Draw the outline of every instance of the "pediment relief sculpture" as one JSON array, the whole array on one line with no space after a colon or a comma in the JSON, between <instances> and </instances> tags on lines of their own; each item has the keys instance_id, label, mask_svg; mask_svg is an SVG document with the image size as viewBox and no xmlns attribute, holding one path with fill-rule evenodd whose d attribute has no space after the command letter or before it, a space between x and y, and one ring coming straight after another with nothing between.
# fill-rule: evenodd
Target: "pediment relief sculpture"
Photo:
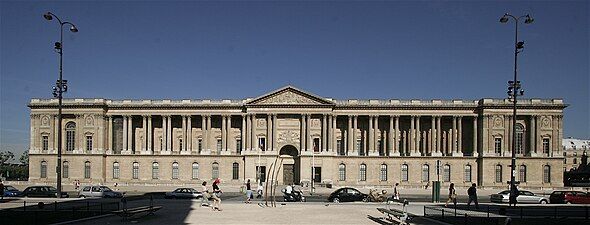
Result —
<instances>
[{"instance_id":1,"label":"pediment relief sculpture","mask_svg":"<svg viewBox=\"0 0 590 225\"><path fill-rule=\"evenodd\" d=\"M257 102L257 104L322 104L319 102L314 100L296 93L289 91L285 91L287 92L280 93L274 96L272 96L266 99L262 99L261 101Z\"/></svg>"}]
</instances>

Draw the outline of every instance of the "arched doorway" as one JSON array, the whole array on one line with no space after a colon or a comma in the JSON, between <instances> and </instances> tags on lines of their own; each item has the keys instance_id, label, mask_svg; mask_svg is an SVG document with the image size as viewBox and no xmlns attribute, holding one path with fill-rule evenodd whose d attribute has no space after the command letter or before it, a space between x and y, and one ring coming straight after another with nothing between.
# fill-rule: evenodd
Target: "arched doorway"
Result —
<instances>
[{"instance_id":1,"label":"arched doorway","mask_svg":"<svg viewBox=\"0 0 590 225\"><path fill-rule=\"evenodd\" d=\"M292 145L285 145L280 149L279 154L281 158L285 159L282 166L283 168L283 184L299 184L300 178L300 173L299 175L300 167L300 160L297 148Z\"/></svg>"}]
</instances>

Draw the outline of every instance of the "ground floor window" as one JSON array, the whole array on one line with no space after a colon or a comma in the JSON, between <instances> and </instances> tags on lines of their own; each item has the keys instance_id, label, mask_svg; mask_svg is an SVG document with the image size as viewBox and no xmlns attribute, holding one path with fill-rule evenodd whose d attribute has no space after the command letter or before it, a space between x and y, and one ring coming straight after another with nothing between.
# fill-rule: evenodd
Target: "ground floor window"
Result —
<instances>
[{"instance_id":1,"label":"ground floor window","mask_svg":"<svg viewBox=\"0 0 590 225\"><path fill-rule=\"evenodd\" d=\"M359 170L359 180L362 181L366 181L366 164L361 164Z\"/></svg>"},{"instance_id":2,"label":"ground floor window","mask_svg":"<svg viewBox=\"0 0 590 225\"><path fill-rule=\"evenodd\" d=\"M402 164L401 169L401 181L403 181L407 182L409 179L408 169L408 165L406 164Z\"/></svg>"},{"instance_id":3,"label":"ground floor window","mask_svg":"<svg viewBox=\"0 0 590 225\"><path fill-rule=\"evenodd\" d=\"M179 173L179 164L176 162L175 161L172 165L172 179L178 179Z\"/></svg>"},{"instance_id":4,"label":"ground floor window","mask_svg":"<svg viewBox=\"0 0 590 225\"><path fill-rule=\"evenodd\" d=\"M88 179L91 178L91 163L88 161L86 161L84 165L84 178Z\"/></svg>"},{"instance_id":5,"label":"ground floor window","mask_svg":"<svg viewBox=\"0 0 590 225\"><path fill-rule=\"evenodd\" d=\"M551 167L549 165L545 165L543 168L543 182L546 183L550 183L551 181Z\"/></svg>"},{"instance_id":6,"label":"ground floor window","mask_svg":"<svg viewBox=\"0 0 590 225\"><path fill-rule=\"evenodd\" d=\"M219 178L219 164L216 162L215 161L212 165L212 179L215 179Z\"/></svg>"},{"instance_id":7,"label":"ground floor window","mask_svg":"<svg viewBox=\"0 0 590 225\"><path fill-rule=\"evenodd\" d=\"M502 183L502 166L500 165L496 165L495 170L495 182L498 183Z\"/></svg>"},{"instance_id":8,"label":"ground floor window","mask_svg":"<svg viewBox=\"0 0 590 225\"><path fill-rule=\"evenodd\" d=\"M118 162L114 162L113 165L113 179L119 179L120 175L120 166Z\"/></svg>"},{"instance_id":9,"label":"ground floor window","mask_svg":"<svg viewBox=\"0 0 590 225\"><path fill-rule=\"evenodd\" d=\"M132 179L138 179L139 175L139 164L138 162L134 162L132 166Z\"/></svg>"},{"instance_id":10,"label":"ground floor window","mask_svg":"<svg viewBox=\"0 0 590 225\"><path fill-rule=\"evenodd\" d=\"M387 166L386 164L382 164L381 166L380 173L380 181L387 181L388 178L387 173Z\"/></svg>"},{"instance_id":11,"label":"ground floor window","mask_svg":"<svg viewBox=\"0 0 590 225\"><path fill-rule=\"evenodd\" d=\"M421 175L422 182L429 182L429 165L425 164L422 167L422 177Z\"/></svg>"},{"instance_id":12,"label":"ground floor window","mask_svg":"<svg viewBox=\"0 0 590 225\"><path fill-rule=\"evenodd\" d=\"M472 169L471 165L465 165L464 172L464 181L467 182L471 182L472 180Z\"/></svg>"},{"instance_id":13,"label":"ground floor window","mask_svg":"<svg viewBox=\"0 0 590 225\"><path fill-rule=\"evenodd\" d=\"M234 180L238 180L239 178L239 164L236 162L234 162L232 166L232 179Z\"/></svg>"},{"instance_id":14,"label":"ground floor window","mask_svg":"<svg viewBox=\"0 0 590 225\"><path fill-rule=\"evenodd\" d=\"M197 163L193 163L192 166L192 179L198 179L199 177L199 164Z\"/></svg>"},{"instance_id":15,"label":"ground floor window","mask_svg":"<svg viewBox=\"0 0 590 225\"><path fill-rule=\"evenodd\" d=\"M346 165L344 164L340 164L339 167L339 181L345 181L346 179Z\"/></svg>"}]
</instances>

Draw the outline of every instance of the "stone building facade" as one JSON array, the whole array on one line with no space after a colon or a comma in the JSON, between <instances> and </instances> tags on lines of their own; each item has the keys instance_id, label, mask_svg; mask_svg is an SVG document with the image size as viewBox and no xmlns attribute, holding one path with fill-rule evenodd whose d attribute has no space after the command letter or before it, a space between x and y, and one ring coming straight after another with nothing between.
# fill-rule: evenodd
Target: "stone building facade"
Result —
<instances>
[{"instance_id":1,"label":"stone building facade","mask_svg":"<svg viewBox=\"0 0 590 225\"><path fill-rule=\"evenodd\" d=\"M239 100L141 100L65 99L63 113L63 183L69 183L77 179L83 182L133 184L189 184L220 177L227 183L241 184L246 179L276 180L280 184L307 182L329 183L339 186L390 185L397 182L405 186L421 187L437 180L462 186L477 182L481 186L505 186L510 177L510 158L513 138L517 138L517 179L523 187L563 187L563 156L561 152L563 129L562 114L566 106L561 99L524 99L518 101L518 116L513 118L509 99L453 100L338 100L320 97L291 86L287 86L256 98ZM57 99L32 99L29 106L31 110L30 169L30 181L42 183L56 181ZM511 123L516 118L518 134L512 138ZM269 177L273 170L277 171L277 178Z\"/></svg>"},{"instance_id":2,"label":"stone building facade","mask_svg":"<svg viewBox=\"0 0 590 225\"><path fill-rule=\"evenodd\" d=\"M584 154L588 154L588 151L590 151L590 140L578 139L569 137L564 139L562 145L563 150L564 162L563 171L567 171L578 168L581 162L581 158Z\"/></svg>"}]
</instances>

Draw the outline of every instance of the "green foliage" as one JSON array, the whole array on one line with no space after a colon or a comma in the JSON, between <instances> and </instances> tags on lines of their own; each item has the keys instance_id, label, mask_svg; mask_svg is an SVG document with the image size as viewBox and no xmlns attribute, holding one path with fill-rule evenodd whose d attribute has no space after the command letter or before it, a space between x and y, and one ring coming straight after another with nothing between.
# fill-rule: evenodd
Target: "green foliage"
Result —
<instances>
[{"instance_id":1,"label":"green foliage","mask_svg":"<svg viewBox=\"0 0 590 225\"><path fill-rule=\"evenodd\" d=\"M28 151L24 151L21 155L19 160L21 164L26 165L30 164L29 163L29 156Z\"/></svg>"},{"instance_id":2,"label":"green foliage","mask_svg":"<svg viewBox=\"0 0 590 225\"><path fill-rule=\"evenodd\" d=\"M28 180L28 166L26 165L10 164L4 164L0 165L0 173L1 177L5 177L8 180Z\"/></svg>"},{"instance_id":3,"label":"green foliage","mask_svg":"<svg viewBox=\"0 0 590 225\"><path fill-rule=\"evenodd\" d=\"M0 164L2 164L2 165L7 163L14 158L14 154L10 151L3 151L1 152L0 153Z\"/></svg>"}]
</instances>

